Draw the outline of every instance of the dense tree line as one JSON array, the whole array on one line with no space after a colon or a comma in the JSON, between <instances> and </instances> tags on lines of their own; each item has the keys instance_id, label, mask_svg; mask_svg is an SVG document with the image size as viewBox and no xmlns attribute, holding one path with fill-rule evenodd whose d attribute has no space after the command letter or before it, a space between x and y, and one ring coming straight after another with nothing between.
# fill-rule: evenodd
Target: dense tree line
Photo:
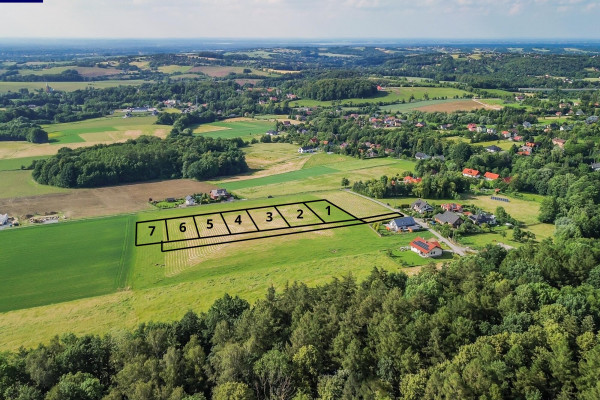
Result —
<instances>
[{"instance_id":1,"label":"dense tree line","mask_svg":"<svg viewBox=\"0 0 600 400\"><path fill-rule=\"evenodd\" d=\"M4 123L0 122L0 141L28 141L34 143L43 143L48 142L48 134L38 125L30 122L25 118L21 117Z\"/></svg>"},{"instance_id":2,"label":"dense tree line","mask_svg":"<svg viewBox=\"0 0 600 400\"><path fill-rule=\"evenodd\" d=\"M63 187L96 187L160 179L191 178L201 180L221 175L232 175L247 171L244 153L238 148L244 144L241 140L228 140L197 137L182 137L163 140L155 137L142 136L138 139L110 145L101 145L73 150L68 148L61 148L57 155L44 160L38 160L33 163L33 178L39 183Z\"/></svg>"},{"instance_id":3,"label":"dense tree line","mask_svg":"<svg viewBox=\"0 0 600 400\"><path fill-rule=\"evenodd\" d=\"M348 276L314 288L296 282L277 292L271 287L266 296L252 305L242 299L225 295L202 314L188 312L181 320L170 323L145 323L129 334L107 337L66 335L34 348L0 355L0 395L6 399L116 400L121 399L217 400L284 399L518 399L572 398L593 399L599 397L598 368L600 361L600 247L597 242L583 239L557 240L528 245L508 253L502 248L489 246L479 254L455 261L438 270L430 266L414 277L376 269L361 283Z\"/></svg>"},{"instance_id":4,"label":"dense tree line","mask_svg":"<svg viewBox=\"0 0 600 400\"><path fill-rule=\"evenodd\" d=\"M377 94L377 86L374 82L364 79L341 79L331 78L329 79L322 79L314 81L310 81L303 86L300 91L303 96L308 98L322 101L333 100L338 100L350 98L358 98L371 97Z\"/></svg>"},{"instance_id":5,"label":"dense tree line","mask_svg":"<svg viewBox=\"0 0 600 400\"><path fill-rule=\"evenodd\" d=\"M356 192L375 198L405 197L412 196L427 198L458 198L460 194L466 192L470 187L471 181L458 172L445 171L440 173L434 174L429 173L421 174L422 178L421 182L415 184L411 183L405 184L403 180L404 176L397 176L390 178L384 175L378 179L372 179L364 182L361 180L353 183L352 189Z\"/></svg>"}]
</instances>

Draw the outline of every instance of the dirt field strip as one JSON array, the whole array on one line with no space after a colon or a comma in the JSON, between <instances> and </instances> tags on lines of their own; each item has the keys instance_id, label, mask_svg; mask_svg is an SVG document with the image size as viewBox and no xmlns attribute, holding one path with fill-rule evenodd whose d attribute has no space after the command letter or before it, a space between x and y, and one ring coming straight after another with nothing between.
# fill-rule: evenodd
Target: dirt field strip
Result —
<instances>
[{"instance_id":1,"label":"dirt field strip","mask_svg":"<svg viewBox=\"0 0 600 400\"><path fill-rule=\"evenodd\" d=\"M496 106L484 103L478 100L474 99L473 100L473 101L484 106L484 108L489 109L496 110L500 110L503 108L500 106Z\"/></svg>"},{"instance_id":2,"label":"dirt field strip","mask_svg":"<svg viewBox=\"0 0 600 400\"><path fill-rule=\"evenodd\" d=\"M11 215L22 216L29 214L46 214L53 211L63 213L69 218L82 218L134 212L146 210L153 208L148 204L149 198L158 199L164 199L168 197L180 198L195 193L205 193L217 187L213 185L188 179L179 179L157 182L133 184L93 189L75 189L67 193L52 194L15 198L0 199L0 208Z\"/></svg>"}]
</instances>

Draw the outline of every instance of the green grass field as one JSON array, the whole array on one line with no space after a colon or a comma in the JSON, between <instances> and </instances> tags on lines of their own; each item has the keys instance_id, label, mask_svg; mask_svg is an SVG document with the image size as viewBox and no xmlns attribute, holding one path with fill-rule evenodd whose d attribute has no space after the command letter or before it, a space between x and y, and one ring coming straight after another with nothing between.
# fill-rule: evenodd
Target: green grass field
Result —
<instances>
[{"instance_id":1,"label":"green grass field","mask_svg":"<svg viewBox=\"0 0 600 400\"><path fill-rule=\"evenodd\" d=\"M456 101L456 99L448 99L444 100L423 100L410 103L399 104L395 104L391 105L381 106L380 109L386 112L395 113L409 112L418 108L427 106L447 103Z\"/></svg>"},{"instance_id":2,"label":"green grass field","mask_svg":"<svg viewBox=\"0 0 600 400\"><path fill-rule=\"evenodd\" d=\"M376 104L382 102L387 102L387 103L404 101L409 102L411 95L417 100L424 99L426 93L430 98L437 97L447 97L451 99L455 96L461 97L468 92L462 90L453 88L437 87L402 87L400 88L389 88L384 92L380 92L377 96L369 98L361 99L357 98L338 101L322 101L306 99L290 102L291 107L301 107L330 106L339 103L344 106L350 106L363 103ZM426 105L422 103L420 106Z\"/></svg>"},{"instance_id":3,"label":"green grass field","mask_svg":"<svg viewBox=\"0 0 600 400\"><path fill-rule=\"evenodd\" d=\"M122 114L113 116L92 119L76 122L46 125L42 127L49 133L49 139L52 144L61 144L83 142L103 142L124 140L136 137L143 134L148 135L154 135L160 132L167 133L171 127L160 125L155 125L156 117L152 116L138 116L130 118L122 118Z\"/></svg>"},{"instance_id":4,"label":"green grass field","mask_svg":"<svg viewBox=\"0 0 600 400\"><path fill-rule=\"evenodd\" d=\"M72 91L90 88L105 88L122 86L138 86L147 82L142 80L104 80L102 81L78 82L53 82L49 85L54 89L60 91ZM0 93L14 92L24 88L33 91L46 88L46 82L0 82Z\"/></svg>"},{"instance_id":5,"label":"green grass field","mask_svg":"<svg viewBox=\"0 0 600 400\"><path fill-rule=\"evenodd\" d=\"M275 122L256 120L245 120L243 121L223 121L199 125L194 128L194 133L201 134L204 136L216 138L225 138L227 139L240 137L244 139L250 139L254 137L258 137L264 135L267 131L275 128Z\"/></svg>"},{"instance_id":6,"label":"green grass field","mask_svg":"<svg viewBox=\"0 0 600 400\"><path fill-rule=\"evenodd\" d=\"M131 263L131 241L132 217L114 217L90 221L59 223L43 226L0 231L0 240L7 250L0 253L0 303L0 312L55 303L110 293L125 286L129 267Z\"/></svg>"},{"instance_id":7,"label":"green grass field","mask_svg":"<svg viewBox=\"0 0 600 400\"><path fill-rule=\"evenodd\" d=\"M406 256L406 265L425 265L429 260L414 257L410 252L403 252L400 258L387 256L389 251L396 254L418 234L411 234L380 237L367 225L163 253L158 246L133 247L135 216L115 217L16 229L0 232L0 241L12 251L0 254L1 275L0 288L0 311L16 310L0 314L0 350L47 341L53 336L67 330L76 333L108 333L130 328L143 321L162 321L180 318L188 310L203 311L226 292L254 301L273 285L279 290L287 283L299 280L312 286L349 273L362 280L375 266L393 271L402 269L400 261ZM185 209L146 212L138 215L138 220L179 216L217 211L326 198L360 217L385 213L385 209L369 201L345 192L334 191L313 195L303 195L211 205ZM429 237L427 232L418 235Z\"/></svg>"},{"instance_id":8,"label":"green grass field","mask_svg":"<svg viewBox=\"0 0 600 400\"><path fill-rule=\"evenodd\" d=\"M0 171L10 171L21 170L21 166L29 167L34 160L44 159L48 157L41 156L37 157L29 157L9 159L0 159Z\"/></svg>"},{"instance_id":9,"label":"green grass field","mask_svg":"<svg viewBox=\"0 0 600 400\"><path fill-rule=\"evenodd\" d=\"M270 195L275 196L297 194L322 191L340 188L342 178L346 177L352 181L373 179L385 175L392 176L407 171L412 171L415 164L412 160L402 160L391 158L379 158L363 160L341 155L320 153L316 154L300 156L300 158L308 158L303 165L302 169L256 178L231 181L227 180L212 182L246 198L262 198ZM282 154L278 154L273 162L281 164L291 159L291 153L287 158Z\"/></svg>"},{"instance_id":10,"label":"green grass field","mask_svg":"<svg viewBox=\"0 0 600 400\"><path fill-rule=\"evenodd\" d=\"M504 150L509 150L516 143L508 140L493 140L475 143L471 143L470 139L464 137L455 136L451 137L444 138L447 140L451 140L463 142L471 144L474 146L480 146L485 147L494 145L499 147Z\"/></svg>"},{"instance_id":11,"label":"green grass field","mask_svg":"<svg viewBox=\"0 0 600 400\"><path fill-rule=\"evenodd\" d=\"M34 181L32 177L32 171L28 170L13 170L11 171L0 171L0 181L2 184L2 190L0 190L0 198L7 198L31 196L55 193L63 193L70 190L53 186L42 185ZM1 160L0 165L4 162L6 160Z\"/></svg>"}]
</instances>

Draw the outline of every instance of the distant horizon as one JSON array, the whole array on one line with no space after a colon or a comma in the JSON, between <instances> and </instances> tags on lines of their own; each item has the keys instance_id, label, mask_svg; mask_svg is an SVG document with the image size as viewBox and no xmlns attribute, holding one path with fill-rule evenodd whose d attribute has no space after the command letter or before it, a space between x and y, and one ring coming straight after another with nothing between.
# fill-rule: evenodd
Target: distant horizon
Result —
<instances>
[{"instance_id":1,"label":"distant horizon","mask_svg":"<svg viewBox=\"0 0 600 400\"><path fill-rule=\"evenodd\" d=\"M315 40L319 38L327 38L375 40L386 38L441 40L510 41L515 40L572 41L600 40L600 32L597 27L600 5L597 0L425 0L421 1L405 0L187 0L103 0L89 1L67 0L49 0L36 4L0 3L0 38L42 38L57 39L80 38L127 39L156 39L209 38L226 39L243 38Z\"/></svg>"}]
</instances>

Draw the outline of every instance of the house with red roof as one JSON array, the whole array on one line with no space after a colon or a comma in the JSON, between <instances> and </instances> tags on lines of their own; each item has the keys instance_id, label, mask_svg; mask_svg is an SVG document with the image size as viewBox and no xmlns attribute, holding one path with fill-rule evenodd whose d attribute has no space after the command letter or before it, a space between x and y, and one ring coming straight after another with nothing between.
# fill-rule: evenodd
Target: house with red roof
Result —
<instances>
[{"instance_id":1,"label":"house with red roof","mask_svg":"<svg viewBox=\"0 0 600 400\"><path fill-rule=\"evenodd\" d=\"M417 184L421 182L422 180L422 178L415 178L410 176L406 176L403 180L405 184Z\"/></svg>"},{"instance_id":2,"label":"house with red roof","mask_svg":"<svg viewBox=\"0 0 600 400\"><path fill-rule=\"evenodd\" d=\"M441 205L441 208L447 211L463 213L463 209L461 205L454 203L447 203Z\"/></svg>"},{"instance_id":3,"label":"house with red roof","mask_svg":"<svg viewBox=\"0 0 600 400\"><path fill-rule=\"evenodd\" d=\"M563 149L566 142L566 140L558 138L553 138L552 141L553 144Z\"/></svg>"},{"instance_id":4,"label":"house with red roof","mask_svg":"<svg viewBox=\"0 0 600 400\"><path fill-rule=\"evenodd\" d=\"M471 132L475 132L477 128L477 124L471 123L467 125L467 129Z\"/></svg>"},{"instance_id":5,"label":"house with red roof","mask_svg":"<svg viewBox=\"0 0 600 400\"><path fill-rule=\"evenodd\" d=\"M443 251L440 244L436 241L432 239L426 240L420 237L416 237L410 244L411 250L416 253L423 257L427 258L432 257L438 257L442 255Z\"/></svg>"},{"instance_id":6,"label":"house with red roof","mask_svg":"<svg viewBox=\"0 0 600 400\"><path fill-rule=\"evenodd\" d=\"M479 178L480 176L480 172L476 170L467 168L464 168L462 172L463 176L473 178Z\"/></svg>"},{"instance_id":7,"label":"house with red roof","mask_svg":"<svg viewBox=\"0 0 600 400\"><path fill-rule=\"evenodd\" d=\"M490 172L486 172L484 175L484 179L488 181L492 181L496 180L500 177L499 174L492 173Z\"/></svg>"}]
</instances>

